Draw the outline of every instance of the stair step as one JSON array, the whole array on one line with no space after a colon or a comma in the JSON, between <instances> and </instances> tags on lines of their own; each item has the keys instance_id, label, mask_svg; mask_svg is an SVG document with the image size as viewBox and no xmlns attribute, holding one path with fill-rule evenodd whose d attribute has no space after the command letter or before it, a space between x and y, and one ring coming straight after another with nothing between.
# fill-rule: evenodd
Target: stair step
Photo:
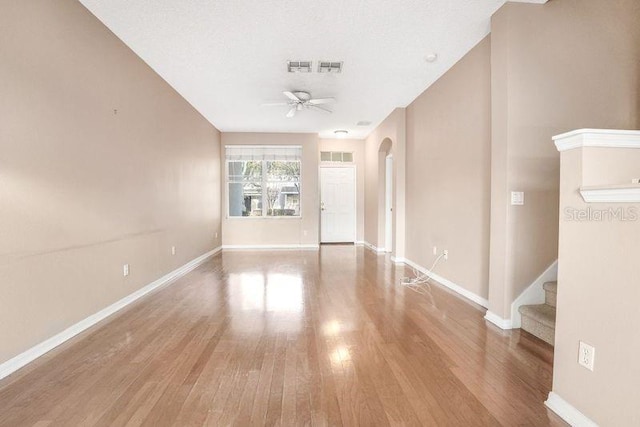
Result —
<instances>
[{"instance_id":1,"label":"stair step","mask_svg":"<svg viewBox=\"0 0 640 427\"><path fill-rule=\"evenodd\" d=\"M543 288L545 292L545 303L553 307L557 307L557 281L548 282L544 283Z\"/></svg>"},{"instance_id":2,"label":"stair step","mask_svg":"<svg viewBox=\"0 0 640 427\"><path fill-rule=\"evenodd\" d=\"M556 314L556 309L553 307L546 304L540 304L538 305L528 305L522 306L518 309L522 316L527 316L539 322L548 327L555 328Z\"/></svg>"},{"instance_id":3,"label":"stair step","mask_svg":"<svg viewBox=\"0 0 640 427\"><path fill-rule=\"evenodd\" d=\"M544 290L548 292L557 293L557 281L552 281L544 283L543 288Z\"/></svg>"},{"instance_id":4,"label":"stair step","mask_svg":"<svg viewBox=\"0 0 640 427\"><path fill-rule=\"evenodd\" d=\"M522 306L518 309L522 316L521 328L526 331L548 343L554 346L555 332L556 308L546 304L541 304L539 305L530 305Z\"/></svg>"}]
</instances>

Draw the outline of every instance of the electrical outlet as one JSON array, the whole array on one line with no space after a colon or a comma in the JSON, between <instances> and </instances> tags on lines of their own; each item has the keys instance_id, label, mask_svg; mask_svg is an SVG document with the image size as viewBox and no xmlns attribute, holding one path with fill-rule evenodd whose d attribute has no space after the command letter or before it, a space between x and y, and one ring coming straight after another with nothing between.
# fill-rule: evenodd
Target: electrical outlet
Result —
<instances>
[{"instance_id":1,"label":"electrical outlet","mask_svg":"<svg viewBox=\"0 0 640 427\"><path fill-rule=\"evenodd\" d=\"M635 178L633 179L632 180L632 184L640 184L640 178Z\"/></svg>"},{"instance_id":2,"label":"electrical outlet","mask_svg":"<svg viewBox=\"0 0 640 427\"><path fill-rule=\"evenodd\" d=\"M435 245L433 248L433 255L437 255L437 248Z\"/></svg>"},{"instance_id":3,"label":"electrical outlet","mask_svg":"<svg viewBox=\"0 0 640 427\"><path fill-rule=\"evenodd\" d=\"M129 275L129 264L125 264L124 266L123 264L123 276L125 277Z\"/></svg>"},{"instance_id":4,"label":"electrical outlet","mask_svg":"<svg viewBox=\"0 0 640 427\"><path fill-rule=\"evenodd\" d=\"M595 348L592 346L581 341L580 340L579 347L578 363L582 366L591 371L595 370L594 369Z\"/></svg>"},{"instance_id":5,"label":"electrical outlet","mask_svg":"<svg viewBox=\"0 0 640 427\"><path fill-rule=\"evenodd\" d=\"M444 260L448 260L449 253L448 250L444 250L443 252L444 258Z\"/></svg>"},{"instance_id":6,"label":"electrical outlet","mask_svg":"<svg viewBox=\"0 0 640 427\"><path fill-rule=\"evenodd\" d=\"M177 247L173 246L171 248L171 254L174 255L176 254L176 248Z\"/></svg>"}]
</instances>

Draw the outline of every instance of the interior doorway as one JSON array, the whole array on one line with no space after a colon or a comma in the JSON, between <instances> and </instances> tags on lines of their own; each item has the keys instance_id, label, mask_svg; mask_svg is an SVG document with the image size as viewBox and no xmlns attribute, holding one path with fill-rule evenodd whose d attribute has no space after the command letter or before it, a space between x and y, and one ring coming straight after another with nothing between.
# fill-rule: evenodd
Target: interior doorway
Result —
<instances>
[{"instance_id":1,"label":"interior doorway","mask_svg":"<svg viewBox=\"0 0 640 427\"><path fill-rule=\"evenodd\" d=\"M320 167L320 182L321 230L320 237L321 243L354 243L356 239L356 167Z\"/></svg>"}]
</instances>

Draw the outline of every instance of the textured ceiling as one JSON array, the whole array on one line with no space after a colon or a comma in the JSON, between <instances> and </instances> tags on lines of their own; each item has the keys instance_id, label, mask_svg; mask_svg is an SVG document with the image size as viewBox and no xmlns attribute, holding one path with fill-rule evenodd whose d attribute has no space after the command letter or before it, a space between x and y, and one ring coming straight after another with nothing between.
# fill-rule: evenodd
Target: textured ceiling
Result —
<instances>
[{"instance_id":1,"label":"textured ceiling","mask_svg":"<svg viewBox=\"0 0 640 427\"><path fill-rule=\"evenodd\" d=\"M334 129L348 129L352 138L363 138L395 108L406 106L489 33L491 15L503 4L504 0L111 0L79 0L96 16L221 131L316 132L325 137L333 137ZM316 97L335 97L334 114L303 110L293 119L284 118L288 107L262 107L262 103L284 101L283 90L304 90ZM316 69L318 60L344 61L344 71L339 74L290 74L286 72L286 60L312 60ZM439 55L435 63L427 63L424 57L433 51ZM358 121L371 121L371 126L357 127Z\"/></svg>"}]
</instances>

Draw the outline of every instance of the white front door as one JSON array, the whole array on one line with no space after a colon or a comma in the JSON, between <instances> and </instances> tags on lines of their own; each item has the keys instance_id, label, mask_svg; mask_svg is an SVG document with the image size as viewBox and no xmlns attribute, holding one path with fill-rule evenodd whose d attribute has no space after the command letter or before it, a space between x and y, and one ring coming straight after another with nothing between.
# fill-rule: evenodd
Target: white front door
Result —
<instances>
[{"instance_id":1,"label":"white front door","mask_svg":"<svg viewBox=\"0 0 640 427\"><path fill-rule=\"evenodd\" d=\"M355 167L321 167L321 242L327 243L346 242L355 242L356 236L356 194Z\"/></svg>"}]
</instances>

